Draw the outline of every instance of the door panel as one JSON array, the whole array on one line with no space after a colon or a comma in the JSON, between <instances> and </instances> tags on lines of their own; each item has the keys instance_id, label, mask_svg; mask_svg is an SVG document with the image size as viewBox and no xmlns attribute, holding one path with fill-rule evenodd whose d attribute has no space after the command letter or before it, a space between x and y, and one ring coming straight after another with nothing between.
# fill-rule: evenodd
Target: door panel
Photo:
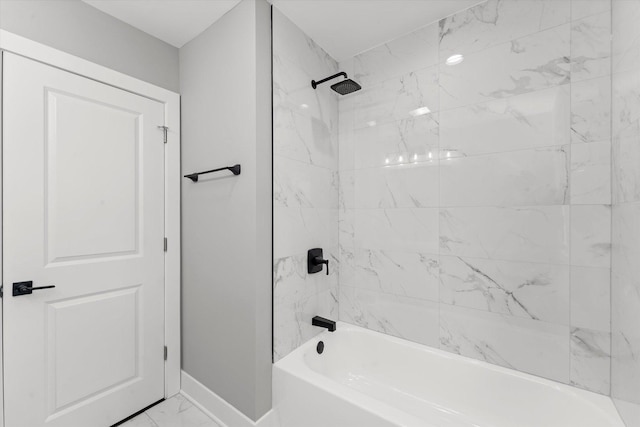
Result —
<instances>
[{"instance_id":1,"label":"door panel","mask_svg":"<svg viewBox=\"0 0 640 427\"><path fill-rule=\"evenodd\" d=\"M5 54L3 72L3 183L4 321L5 423L12 427L79 427L108 426L164 397L164 147L162 133L157 127L164 124L164 104L11 54ZM12 283L33 280L33 286L56 285L51 289L34 290L32 294L12 297Z\"/></svg>"},{"instance_id":2,"label":"door panel","mask_svg":"<svg viewBox=\"0 0 640 427\"><path fill-rule=\"evenodd\" d=\"M54 413L82 401L87 397L106 392L125 383L140 380L139 359L141 352L138 329L140 322L139 292L140 286L128 289L109 291L98 295L84 296L47 304L47 315L48 341L47 349L49 392L50 412ZM87 319L81 323L77 319Z\"/></svg>"},{"instance_id":3,"label":"door panel","mask_svg":"<svg viewBox=\"0 0 640 427\"><path fill-rule=\"evenodd\" d=\"M54 92L47 88L45 94L47 105L45 121L47 138L45 166L47 171L45 190L47 223L48 262L54 262L138 253L139 239L139 175L142 170L139 157L141 114L68 94ZM100 139L93 138L96 133L102 134Z\"/></svg>"}]
</instances>

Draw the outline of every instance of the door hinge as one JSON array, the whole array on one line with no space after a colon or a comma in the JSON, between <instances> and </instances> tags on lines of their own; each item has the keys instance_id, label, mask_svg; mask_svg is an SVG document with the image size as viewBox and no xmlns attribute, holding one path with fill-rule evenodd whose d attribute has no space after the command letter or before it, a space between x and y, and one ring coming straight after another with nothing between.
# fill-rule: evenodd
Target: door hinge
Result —
<instances>
[{"instance_id":1,"label":"door hinge","mask_svg":"<svg viewBox=\"0 0 640 427\"><path fill-rule=\"evenodd\" d=\"M167 346L164 346L164 359L166 362L168 355L168 350Z\"/></svg>"},{"instance_id":2,"label":"door hinge","mask_svg":"<svg viewBox=\"0 0 640 427\"><path fill-rule=\"evenodd\" d=\"M167 142L168 126L158 126L158 128L163 130L163 140L166 145Z\"/></svg>"},{"instance_id":3,"label":"door hinge","mask_svg":"<svg viewBox=\"0 0 640 427\"><path fill-rule=\"evenodd\" d=\"M3 298L3 285L0 285L0 298Z\"/></svg>"},{"instance_id":4,"label":"door hinge","mask_svg":"<svg viewBox=\"0 0 640 427\"><path fill-rule=\"evenodd\" d=\"M168 240L165 236L164 241L164 252L167 252L168 248Z\"/></svg>"}]
</instances>

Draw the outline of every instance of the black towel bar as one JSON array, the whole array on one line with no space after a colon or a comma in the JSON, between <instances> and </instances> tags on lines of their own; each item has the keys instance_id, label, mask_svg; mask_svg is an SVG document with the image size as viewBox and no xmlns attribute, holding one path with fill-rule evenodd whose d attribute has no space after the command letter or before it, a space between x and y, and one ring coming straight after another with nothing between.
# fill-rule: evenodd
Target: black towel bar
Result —
<instances>
[{"instance_id":1,"label":"black towel bar","mask_svg":"<svg viewBox=\"0 0 640 427\"><path fill-rule=\"evenodd\" d=\"M228 170L230 171L235 175L239 175L241 172L241 165L239 164L235 164L237 165L224 167L206 171L189 174L184 176L185 178L189 178L190 179L194 182L198 182L198 179L199 175L207 174L224 170Z\"/></svg>"}]
</instances>

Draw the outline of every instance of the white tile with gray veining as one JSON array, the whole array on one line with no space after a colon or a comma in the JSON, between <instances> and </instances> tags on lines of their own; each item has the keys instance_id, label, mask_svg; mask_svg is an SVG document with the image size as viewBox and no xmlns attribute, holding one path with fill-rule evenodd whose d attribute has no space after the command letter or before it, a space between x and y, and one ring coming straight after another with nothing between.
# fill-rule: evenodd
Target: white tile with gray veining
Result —
<instances>
[{"instance_id":1,"label":"white tile with gray veining","mask_svg":"<svg viewBox=\"0 0 640 427\"><path fill-rule=\"evenodd\" d=\"M616 282L612 287L612 299L616 299L612 305L618 309L611 314L621 320L618 325L628 325L635 328L638 313L640 313L640 262L637 262L640 258L640 202L613 205L612 250L612 257L613 269L612 280ZM636 330L639 337L640 337L640 330Z\"/></svg>"},{"instance_id":2,"label":"white tile with gray veining","mask_svg":"<svg viewBox=\"0 0 640 427\"><path fill-rule=\"evenodd\" d=\"M604 142L585 143L573 144L571 147L571 193L570 198L571 204L611 204L611 145L609 141Z\"/></svg>"},{"instance_id":3,"label":"white tile with gray veining","mask_svg":"<svg viewBox=\"0 0 640 427\"><path fill-rule=\"evenodd\" d=\"M569 327L534 320L441 304L440 309L440 348L458 354L486 361L491 363L563 382L569 382L569 343L568 339Z\"/></svg>"},{"instance_id":4,"label":"white tile with gray veining","mask_svg":"<svg viewBox=\"0 0 640 427\"><path fill-rule=\"evenodd\" d=\"M640 255L640 202L613 205L613 226L612 239L613 243L612 260L612 307L616 307L612 312L612 396L619 399L639 403L640 387L640 330L638 326L638 313L640 313Z\"/></svg>"},{"instance_id":5,"label":"white tile with gray veining","mask_svg":"<svg viewBox=\"0 0 640 427\"><path fill-rule=\"evenodd\" d=\"M611 321L610 286L610 270L607 268L599 268L571 266L571 326L584 329L595 330L609 333L611 329L610 325Z\"/></svg>"},{"instance_id":6,"label":"white tile with gray veining","mask_svg":"<svg viewBox=\"0 0 640 427\"><path fill-rule=\"evenodd\" d=\"M558 146L519 151L458 158L443 158L440 162L440 206L516 206L559 205L569 203L569 146Z\"/></svg>"},{"instance_id":7,"label":"white tile with gray veining","mask_svg":"<svg viewBox=\"0 0 640 427\"><path fill-rule=\"evenodd\" d=\"M348 209L353 209L355 206L355 171L351 170L344 170L339 172L339 206L341 210Z\"/></svg>"},{"instance_id":8,"label":"white tile with gray veining","mask_svg":"<svg viewBox=\"0 0 640 427\"><path fill-rule=\"evenodd\" d=\"M346 286L340 286L340 319L366 328L431 346L437 346L438 340L438 303L422 299L410 298Z\"/></svg>"},{"instance_id":9,"label":"white tile with gray veining","mask_svg":"<svg viewBox=\"0 0 640 427\"><path fill-rule=\"evenodd\" d=\"M273 40L274 72L286 72L294 70L300 70L309 76L318 80L327 76L315 76L319 72L337 72L337 62L290 20L276 8L274 8L273 19ZM284 58L290 61L290 65L279 70L277 58ZM292 83L295 87L301 86L302 80L294 81L288 79L284 79L279 83ZM310 79L308 79L305 86L310 84Z\"/></svg>"},{"instance_id":10,"label":"white tile with gray veining","mask_svg":"<svg viewBox=\"0 0 640 427\"><path fill-rule=\"evenodd\" d=\"M615 76L612 86L613 88L612 102L613 106L612 119L612 129L614 139L621 138L630 138L635 136L637 138L640 133L640 69L621 73Z\"/></svg>"},{"instance_id":11,"label":"white tile with gray veining","mask_svg":"<svg viewBox=\"0 0 640 427\"><path fill-rule=\"evenodd\" d=\"M329 260L329 275L325 275L326 267L323 268L322 274L308 274L307 269L307 253L281 258L274 259L274 292L275 300L279 301L305 299L323 292L330 289L335 291L338 283L338 248L324 248L324 257Z\"/></svg>"},{"instance_id":12,"label":"white tile with gray veining","mask_svg":"<svg viewBox=\"0 0 640 427\"><path fill-rule=\"evenodd\" d=\"M311 165L305 163L279 156L274 156L274 205L281 207L292 207L338 209L338 171Z\"/></svg>"},{"instance_id":13,"label":"white tile with gray veining","mask_svg":"<svg viewBox=\"0 0 640 427\"><path fill-rule=\"evenodd\" d=\"M569 325L569 309L570 271L568 266L539 263L530 263L447 256L440 256L440 301L446 304L459 306L530 319Z\"/></svg>"},{"instance_id":14,"label":"white tile with gray veining","mask_svg":"<svg viewBox=\"0 0 640 427\"><path fill-rule=\"evenodd\" d=\"M274 105L274 155L297 160L309 164L327 168L337 168L338 152L338 138L337 131L332 131L325 122L317 118L291 110L287 108Z\"/></svg>"},{"instance_id":15,"label":"white tile with gray veining","mask_svg":"<svg viewBox=\"0 0 640 427\"><path fill-rule=\"evenodd\" d=\"M354 174L355 178L355 208L407 208L438 207L438 179L439 171L436 163L424 162L414 162L410 161L404 164L378 168L356 170Z\"/></svg>"},{"instance_id":16,"label":"white tile with gray veining","mask_svg":"<svg viewBox=\"0 0 640 427\"><path fill-rule=\"evenodd\" d=\"M629 71L614 75L613 88L613 110L612 114L613 130L613 172L614 182L613 189L614 201L619 203L640 201L640 170L638 166L640 159L640 71Z\"/></svg>"},{"instance_id":17,"label":"white tile with gray veining","mask_svg":"<svg viewBox=\"0 0 640 427\"><path fill-rule=\"evenodd\" d=\"M355 148L354 150L355 137L354 118L353 97L340 97L338 101L339 117L339 135L338 133L339 142L338 171L351 170L354 168L355 156Z\"/></svg>"},{"instance_id":18,"label":"white tile with gray veining","mask_svg":"<svg viewBox=\"0 0 640 427\"><path fill-rule=\"evenodd\" d=\"M351 247L341 244L339 253L340 269L339 282L341 286L345 285L354 286L356 285L356 276L355 253L355 247L351 246Z\"/></svg>"},{"instance_id":19,"label":"white tile with gray veining","mask_svg":"<svg viewBox=\"0 0 640 427\"><path fill-rule=\"evenodd\" d=\"M355 210L355 246L361 248L438 254L438 208L400 208L398 209L361 209Z\"/></svg>"},{"instance_id":20,"label":"white tile with gray veining","mask_svg":"<svg viewBox=\"0 0 640 427\"><path fill-rule=\"evenodd\" d=\"M298 346L322 330L311 326L311 318L316 315L320 315L330 318L336 318L338 311L337 305L338 279L338 248L325 248L325 258L329 259L330 274L328 278L324 273L312 275L307 274L307 263L306 254L276 259L274 266L274 352L276 359L283 357Z\"/></svg>"},{"instance_id":21,"label":"white tile with gray veining","mask_svg":"<svg viewBox=\"0 0 640 427\"><path fill-rule=\"evenodd\" d=\"M438 259L436 255L428 254L382 250L356 249L355 264L355 269L356 278L354 286L379 292L412 298L425 299L438 302L438 282L439 270Z\"/></svg>"},{"instance_id":22,"label":"white tile with gray veining","mask_svg":"<svg viewBox=\"0 0 640 427\"><path fill-rule=\"evenodd\" d=\"M573 143L603 141L611 139L611 81L610 77L602 77L596 79L583 81L571 84L571 138Z\"/></svg>"},{"instance_id":23,"label":"white tile with gray veining","mask_svg":"<svg viewBox=\"0 0 640 427\"><path fill-rule=\"evenodd\" d=\"M566 24L554 28L489 48L483 51L465 56L464 62L454 66L441 65L439 78L440 86L440 107L444 110L512 96L569 83L570 79L570 25Z\"/></svg>"},{"instance_id":24,"label":"white tile with gray veining","mask_svg":"<svg viewBox=\"0 0 640 427\"><path fill-rule=\"evenodd\" d=\"M624 400L632 402L637 402L640 391L640 372L637 361L640 356L640 337L637 331L633 330L637 324L630 324L628 329L613 329L611 337L612 341L611 351L612 351L611 359L612 367L611 372L612 396Z\"/></svg>"},{"instance_id":25,"label":"white tile with gray veining","mask_svg":"<svg viewBox=\"0 0 640 427\"><path fill-rule=\"evenodd\" d=\"M612 12L613 54L612 67L614 73L640 69L640 27L637 22L640 22L640 3L636 0L614 0L614 6Z\"/></svg>"},{"instance_id":26,"label":"white tile with gray veining","mask_svg":"<svg viewBox=\"0 0 640 427\"><path fill-rule=\"evenodd\" d=\"M610 391L610 369L611 363L610 354L611 344L610 333L578 328L571 328L571 384L602 394L609 395Z\"/></svg>"},{"instance_id":27,"label":"white tile with gray veining","mask_svg":"<svg viewBox=\"0 0 640 427\"><path fill-rule=\"evenodd\" d=\"M611 16L610 11L585 18L572 23L571 32L571 78L572 82L580 81L608 75L611 74Z\"/></svg>"},{"instance_id":28,"label":"white tile with gray veining","mask_svg":"<svg viewBox=\"0 0 640 427\"><path fill-rule=\"evenodd\" d=\"M569 264L569 206L539 206L537 207L478 207L440 208L440 254L468 257L561 264Z\"/></svg>"},{"instance_id":29,"label":"white tile with gray veining","mask_svg":"<svg viewBox=\"0 0 640 427\"><path fill-rule=\"evenodd\" d=\"M637 137L621 138L614 140L613 147L613 158L612 162L613 172L613 199L614 203L624 203L640 201L640 168L637 167L640 163L640 133Z\"/></svg>"},{"instance_id":30,"label":"white tile with gray veining","mask_svg":"<svg viewBox=\"0 0 640 427\"><path fill-rule=\"evenodd\" d=\"M429 113L414 118L380 124L372 123L368 126L356 129L354 133L354 169L385 166L409 163L413 161L426 162L433 162L437 160L438 142L438 113Z\"/></svg>"},{"instance_id":31,"label":"white tile with gray veining","mask_svg":"<svg viewBox=\"0 0 640 427\"><path fill-rule=\"evenodd\" d=\"M328 86L319 86L314 90L311 85L311 80L319 77L308 74L296 67L296 62L286 59L276 58L278 62L274 62L274 88L273 92L274 104L325 122L331 130L338 130L338 115L335 109L336 95ZM335 74L335 69L320 70L321 76Z\"/></svg>"},{"instance_id":32,"label":"white tile with gray veining","mask_svg":"<svg viewBox=\"0 0 640 427\"><path fill-rule=\"evenodd\" d=\"M412 70L419 70L438 64L439 27L437 23L433 23L424 27L355 56L353 61L355 80L365 86L375 85L391 78L401 76Z\"/></svg>"},{"instance_id":33,"label":"white tile with gray veining","mask_svg":"<svg viewBox=\"0 0 640 427\"><path fill-rule=\"evenodd\" d=\"M424 69L413 71L407 74L387 80L375 86L364 87L353 95L354 103L354 113L355 127L357 128L394 121L404 120L438 111L439 107L438 92L438 66L433 66Z\"/></svg>"},{"instance_id":34,"label":"white tile with gray veining","mask_svg":"<svg viewBox=\"0 0 640 427\"><path fill-rule=\"evenodd\" d=\"M308 249L318 247L334 247L338 245L338 209L291 208L274 206L274 234L280 238L274 240L274 259L299 254L306 253Z\"/></svg>"},{"instance_id":35,"label":"white tile with gray veining","mask_svg":"<svg viewBox=\"0 0 640 427\"><path fill-rule=\"evenodd\" d=\"M611 11L611 0L571 0L571 18L573 21L581 19L590 16L607 12Z\"/></svg>"},{"instance_id":36,"label":"white tile with gray veining","mask_svg":"<svg viewBox=\"0 0 640 427\"><path fill-rule=\"evenodd\" d=\"M611 205L573 205L571 209L571 265L577 266L609 268L611 259Z\"/></svg>"},{"instance_id":37,"label":"white tile with gray veining","mask_svg":"<svg viewBox=\"0 0 640 427\"><path fill-rule=\"evenodd\" d=\"M490 0L440 20L440 59L444 60L453 54L466 54L480 51L492 46L535 33L569 22L570 18L570 5L569 0L539 0L535 1L527 0Z\"/></svg>"},{"instance_id":38,"label":"white tile with gray veining","mask_svg":"<svg viewBox=\"0 0 640 427\"><path fill-rule=\"evenodd\" d=\"M324 330L312 325L312 318L317 315L331 319L338 319L338 296L334 290L327 290L307 298L283 298L274 300L274 331L278 331L274 335L274 357L276 361L282 358L305 342Z\"/></svg>"},{"instance_id":39,"label":"white tile with gray veining","mask_svg":"<svg viewBox=\"0 0 640 427\"><path fill-rule=\"evenodd\" d=\"M570 97L569 84L515 96L504 99L498 99L478 104L443 111L439 114L440 130L440 146L442 151L449 152L455 157L510 151L548 146L567 145L570 141L570 137L568 124L570 119Z\"/></svg>"}]
</instances>

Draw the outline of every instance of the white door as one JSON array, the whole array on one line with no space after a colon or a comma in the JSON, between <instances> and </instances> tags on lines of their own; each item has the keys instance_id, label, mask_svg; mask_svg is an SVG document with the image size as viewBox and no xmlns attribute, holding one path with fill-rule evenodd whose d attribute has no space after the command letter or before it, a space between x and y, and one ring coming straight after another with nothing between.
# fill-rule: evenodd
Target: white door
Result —
<instances>
[{"instance_id":1,"label":"white door","mask_svg":"<svg viewBox=\"0 0 640 427\"><path fill-rule=\"evenodd\" d=\"M158 126L164 124L164 109L161 103L52 67L5 52L3 79L3 142L4 359L5 427L107 427L164 397L164 138ZM31 281L33 287L56 286L13 297L13 284Z\"/></svg>"}]
</instances>

